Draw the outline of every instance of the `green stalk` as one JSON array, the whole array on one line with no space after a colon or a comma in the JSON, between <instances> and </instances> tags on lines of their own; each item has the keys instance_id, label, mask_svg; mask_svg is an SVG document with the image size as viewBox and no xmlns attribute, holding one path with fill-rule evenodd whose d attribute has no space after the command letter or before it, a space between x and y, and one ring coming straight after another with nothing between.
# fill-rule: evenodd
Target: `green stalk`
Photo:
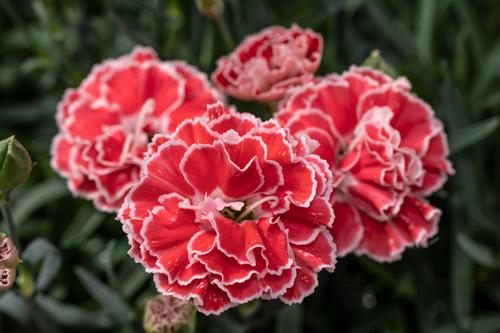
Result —
<instances>
[{"instance_id":1,"label":"green stalk","mask_svg":"<svg viewBox=\"0 0 500 333\"><path fill-rule=\"evenodd\" d=\"M10 201L10 195L9 191L0 191L0 207L2 211L3 216L8 228L8 232L17 249L20 257L21 255L21 245L17 233L17 229L13 217L12 211L12 207Z\"/></svg>"},{"instance_id":2,"label":"green stalk","mask_svg":"<svg viewBox=\"0 0 500 333\"><path fill-rule=\"evenodd\" d=\"M227 25L222 17L218 17L214 19L221 34L226 48L228 52L230 52L234 49L235 45L234 41L229 30Z\"/></svg>"}]
</instances>

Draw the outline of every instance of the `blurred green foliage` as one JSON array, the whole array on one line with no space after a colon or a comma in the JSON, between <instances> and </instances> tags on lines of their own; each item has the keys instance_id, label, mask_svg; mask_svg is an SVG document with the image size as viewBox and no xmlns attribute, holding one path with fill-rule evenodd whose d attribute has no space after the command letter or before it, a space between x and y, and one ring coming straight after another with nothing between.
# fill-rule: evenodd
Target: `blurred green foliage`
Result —
<instances>
[{"instance_id":1,"label":"blurred green foliage","mask_svg":"<svg viewBox=\"0 0 500 333\"><path fill-rule=\"evenodd\" d=\"M278 302L263 302L252 315L236 309L217 317L199 316L199 332L227 333L244 332L346 332L353 333L376 332L398 333L413 332L500 332L500 135L498 130L500 103L500 4L498 0L469 1L463 0L292 0L286 1L226 0L224 20L233 39L238 42L248 34L270 25L289 25L294 22L322 33L326 42L320 74L347 69L350 64L359 64L376 48L400 74L408 76L418 94L432 105L446 125L456 174L431 201L443 210L439 236L425 249L409 249L401 261L391 264L379 264L364 258L350 256L341 260L334 274L322 273L317 291L301 305L285 308ZM25 253L24 264L31 273L23 274L25 293L10 292L0 297L0 332L140 332L143 303L155 292L151 280L126 254L127 244L119 225L112 216L95 212L89 203L71 198L62 179L58 178L49 166L50 142L56 131L54 116L56 105L65 88L77 86L96 62L128 52L136 44L151 45L163 59L184 59L210 73L218 57L230 51L219 25L199 13L193 0L113 0L93 1L34 0L0 0L0 139L13 134L28 148L36 164L28 183L13 193L16 219ZM242 103L242 111L254 106Z\"/></svg>"}]
</instances>

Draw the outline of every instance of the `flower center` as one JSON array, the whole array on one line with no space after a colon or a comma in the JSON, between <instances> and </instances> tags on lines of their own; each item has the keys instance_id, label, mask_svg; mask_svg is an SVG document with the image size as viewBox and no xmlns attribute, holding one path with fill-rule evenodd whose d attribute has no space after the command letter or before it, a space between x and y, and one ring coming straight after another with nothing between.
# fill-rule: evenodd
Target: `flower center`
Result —
<instances>
[{"instance_id":1,"label":"flower center","mask_svg":"<svg viewBox=\"0 0 500 333\"><path fill-rule=\"evenodd\" d=\"M275 196L267 196L254 200L250 199L246 202L242 201L237 201L227 202L220 198L207 198L199 205L201 216L208 216L216 212L220 213L221 215L238 223L240 223L246 220L256 220L262 217L266 213L259 207L266 203L278 203L279 199Z\"/></svg>"}]
</instances>

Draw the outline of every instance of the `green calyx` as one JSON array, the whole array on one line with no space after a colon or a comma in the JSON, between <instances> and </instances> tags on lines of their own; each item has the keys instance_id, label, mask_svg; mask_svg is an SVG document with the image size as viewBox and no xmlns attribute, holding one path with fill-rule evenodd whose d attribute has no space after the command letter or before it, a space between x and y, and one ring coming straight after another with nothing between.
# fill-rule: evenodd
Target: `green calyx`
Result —
<instances>
[{"instance_id":1,"label":"green calyx","mask_svg":"<svg viewBox=\"0 0 500 333\"><path fill-rule=\"evenodd\" d=\"M373 50L367 58L362 62L362 66L364 66L379 70L390 76L394 78L398 76L397 72L392 65L389 64L382 56L379 50Z\"/></svg>"}]
</instances>

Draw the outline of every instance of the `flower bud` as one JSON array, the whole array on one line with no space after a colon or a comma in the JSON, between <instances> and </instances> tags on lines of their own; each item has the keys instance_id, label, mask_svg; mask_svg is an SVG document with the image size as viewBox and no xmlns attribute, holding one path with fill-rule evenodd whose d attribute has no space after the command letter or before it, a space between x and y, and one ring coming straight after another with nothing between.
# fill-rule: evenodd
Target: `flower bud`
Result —
<instances>
[{"instance_id":1,"label":"flower bud","mask_svg":"<svg viewBox=\"0 0 500 333\"><path fill-rule=\"evenodd\" d=\"M204 15L210 18L215 19L222 16L224 11L224 4L223 0L196 0L196 4L197 6L199 11Z\"/></svg>"},{"instance_id":2,"label":"flower bud","mask_svg":"<svg viewBox=\"0 0 500 333\"><path fill-rule=\"evenodd\" d=\"M32 164L31 158L25 148L12 136L10 138L0 141L0 190L9 190L23 183L31 172Z\"/></svg>"},{"instance_id":3,"label":"flower bud","mask_svg":"<svg viewBox=\"0 0 500 333\"><path fill-rule=\"evenodd\" d=\"M191 302L170 296L157 295L146 303L144 317L144 328L147 333L192 333L195 331L196 321L196 312Z\"/></svg>"},{"instance_id":4,"label":"flower bud","mask_svg":"<svg viewBox=\"0 0 500 333\"><path fill-rule=\"evenodd\" d=\"M4 234L0 234L0 267L3 267L15 269L15 268L19 262L18 253L16 248L14 244L11 239Z\"/></svg>"},{"instance_id":5,"label":"flower bud","mask_svg":"<svg viewBox=\"0 0 500 333\"><path fill-rule=\"evenodd\" d=\"M385 60L382 56L379 50L373 50L367 58L363 61L362 66L364 66L379 70L390 76L394 78L398 76L396 70L387 62Z\"/></svg>"},{"instance_id":6,"label":"flower bud","mask_svg":"<svg viewBox=\"0 0 500 333\"><path fill-rule=\"evenodd\" d=\"M0 293L9 290L12 286L15 280L16 272L15 268L3 267L1 268L0 269Z\"/></svg>"}]
</instances>

